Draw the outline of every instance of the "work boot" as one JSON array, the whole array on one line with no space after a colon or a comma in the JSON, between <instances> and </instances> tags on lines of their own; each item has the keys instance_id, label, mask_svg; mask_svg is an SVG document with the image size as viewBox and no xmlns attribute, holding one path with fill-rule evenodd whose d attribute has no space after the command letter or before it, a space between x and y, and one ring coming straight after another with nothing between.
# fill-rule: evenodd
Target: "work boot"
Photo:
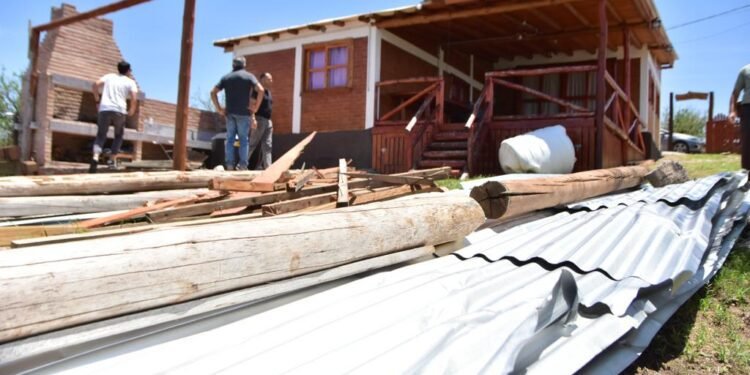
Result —
<instances>
[{"instance_id":1,"label":"work boot","mask_svg":"<svg viewBox=\"0 0 750 375\"><path fill-rule=\"evenodd\" d=\"M115 160L113 159L108 159L107 162L108 167L112 170L116 170L117 168L117 164Z\"/></svg>"}]
</instances>

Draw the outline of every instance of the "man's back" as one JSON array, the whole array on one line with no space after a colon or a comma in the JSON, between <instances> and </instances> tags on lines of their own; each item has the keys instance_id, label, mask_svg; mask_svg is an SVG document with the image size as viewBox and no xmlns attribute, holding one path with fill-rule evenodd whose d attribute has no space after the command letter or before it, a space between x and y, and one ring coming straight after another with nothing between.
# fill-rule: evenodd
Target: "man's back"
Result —
<instances>
[{"instance_id":1,"label":"man's back","mask_svg":"<svg viewBox=\"0 0 750 375\"><path fill-rule=\"evenodd\" d=\"M246 116L250 115L249 105L251 92L258 83L256 77L252 74L243 69L238 69L224 76L216 87L225 91L226 103L226 113L230 114Z\"/></svg>"},{"instance_id":2,"label":"man's back","mask_svg":"<svg viewBox=\"0 0 750 375\"><path fill-rule=\"evenodd\" d=\"M112 111L124 114L127 114L127 100L132 92L137 92L137 85L132 79L124 75L118 74L106 74L101 80L104 84L102 90L101 103L100 101L99 111Z\"/></svg>"}]
</instances>

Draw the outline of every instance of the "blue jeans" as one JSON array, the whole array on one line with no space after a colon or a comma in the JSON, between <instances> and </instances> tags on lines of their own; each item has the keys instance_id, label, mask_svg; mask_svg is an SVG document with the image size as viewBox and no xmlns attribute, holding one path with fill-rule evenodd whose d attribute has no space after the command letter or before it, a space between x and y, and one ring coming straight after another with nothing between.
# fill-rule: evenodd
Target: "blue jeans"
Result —
<instances>
[{"instance_id":1,"label":"blue jeans","mask_svg":"<svg viewBox=\"0 0 750 375\"><path fill-rule=\"evenodd\" d=\"M249 144L248 139L250 124L250 116L227 114L226 119L226 123L227 133L225 145L225 164L227 168L234 168L235 164L234 156L234 149L235 137L238 136L240 144L239 155L240 160L238 166L240 168L247 168L248 164L248 154Z\"/></svg>"}]
</instances>

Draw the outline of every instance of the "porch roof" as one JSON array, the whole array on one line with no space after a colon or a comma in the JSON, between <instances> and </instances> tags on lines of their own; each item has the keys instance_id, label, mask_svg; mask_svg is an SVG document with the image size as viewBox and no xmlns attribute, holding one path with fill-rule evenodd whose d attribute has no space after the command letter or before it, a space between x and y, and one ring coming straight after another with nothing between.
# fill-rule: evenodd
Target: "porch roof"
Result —
<instances>
[{"instance_id":1,"label":"porch roof","mask_svg":"<svg viewBox=\"0 0 750 375\"><path fill-rule=\"evenodd\" d=\"M598 30L597 0L430 0L417 5L320 21L307 24L214 41L214 45L230 50L239 44L270 43L287 34L296 35L304 29L323 33L333 27L367 22L395 33L431 50L438 45L493 60L538 54L571 53L578 50L596 51L598 44ZM631 30L631 43L638 48L645 46L652 51L659 64L670 65L677 59L677 55L662 24L653 0L608 0L607 13L610 26L608 45L611 50L623 45L623 31L626 26Z\"/></svg>"}]
</instances>

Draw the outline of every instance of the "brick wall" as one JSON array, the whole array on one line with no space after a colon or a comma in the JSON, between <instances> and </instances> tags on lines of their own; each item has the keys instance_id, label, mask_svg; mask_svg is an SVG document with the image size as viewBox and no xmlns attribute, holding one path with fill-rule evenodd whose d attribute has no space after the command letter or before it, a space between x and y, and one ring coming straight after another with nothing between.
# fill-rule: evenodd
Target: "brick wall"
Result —
<instances>
[{"instance_id":1,"label":"brick wall","mask_svg":"<svg viewBox=\"0 0 750 375\"><path fill-rule=\"evenodd\" d=\"M40 58L46 57L47 61L39 67L47 68L41 72L49 74L55 73L90 80L96 80L105 74L116 72L116 64L123 59L122 55L113 37L113 25L111 20L96 18L61 27L46 37L44 45L47 49L46 56L40 53ZM59 8L52 8L52 20L73 15L78 13L74 5L64 4Z\"/></svg>"},{"instance_id":2,"label":"brick wall","mask_svg":"<svg viewBox=\"0 0 750 375\"><path fill-rule=\"evenodd\" d=\"M286 50L278 51L246 56L247 66L247 70L259 77L264 72L268 72L272 74L274 82L271 88L273 99L273 122L275 134L288 134L292 133L292 121L294 86L294 79L295 49L288 49Z\"/></svg>"},{"instance_id":3,"label":"brick wall","mask_svg":"<svg viewBox=\"0 0 750 375\"><path fill-rule=\"evenodd\" d=\"M143 124L147 122L151 119L154 123L169 125L174 124L176 117L176 105L174 104L152 99L146 99L141 102L141 106L139 112L139 121ZM219 131L224 128L224 122L218 114L211 112L190 108L188 123L188 128L192 129L211 130Z\"/></svg>"},{"instance_id":4,"label":"brick wall","mask_svg":"<svg viewBox=\"0 0 750 375\"><path fill-rule=\"evenodd\" d=\"M92 122L96 122L97 118L97 110L95 101L92 93L87 93L60 87L54 87L54 101L53 118L76 121Z\"/></svg>"},{"instance_id":5,"label":"brick wall","mask_svg":"<svg viewBox=\"0 0 750 375\"><path fill-rule=\"evenodd\" d=\"M302 105L301 132L352 130L361 130L365 128L365 111L367 68L367 38L358 38L353 40L352 68L351 87L343 88L326 89L317 91L303 92L302 97Z\"/></svg>"}]
</instances>

